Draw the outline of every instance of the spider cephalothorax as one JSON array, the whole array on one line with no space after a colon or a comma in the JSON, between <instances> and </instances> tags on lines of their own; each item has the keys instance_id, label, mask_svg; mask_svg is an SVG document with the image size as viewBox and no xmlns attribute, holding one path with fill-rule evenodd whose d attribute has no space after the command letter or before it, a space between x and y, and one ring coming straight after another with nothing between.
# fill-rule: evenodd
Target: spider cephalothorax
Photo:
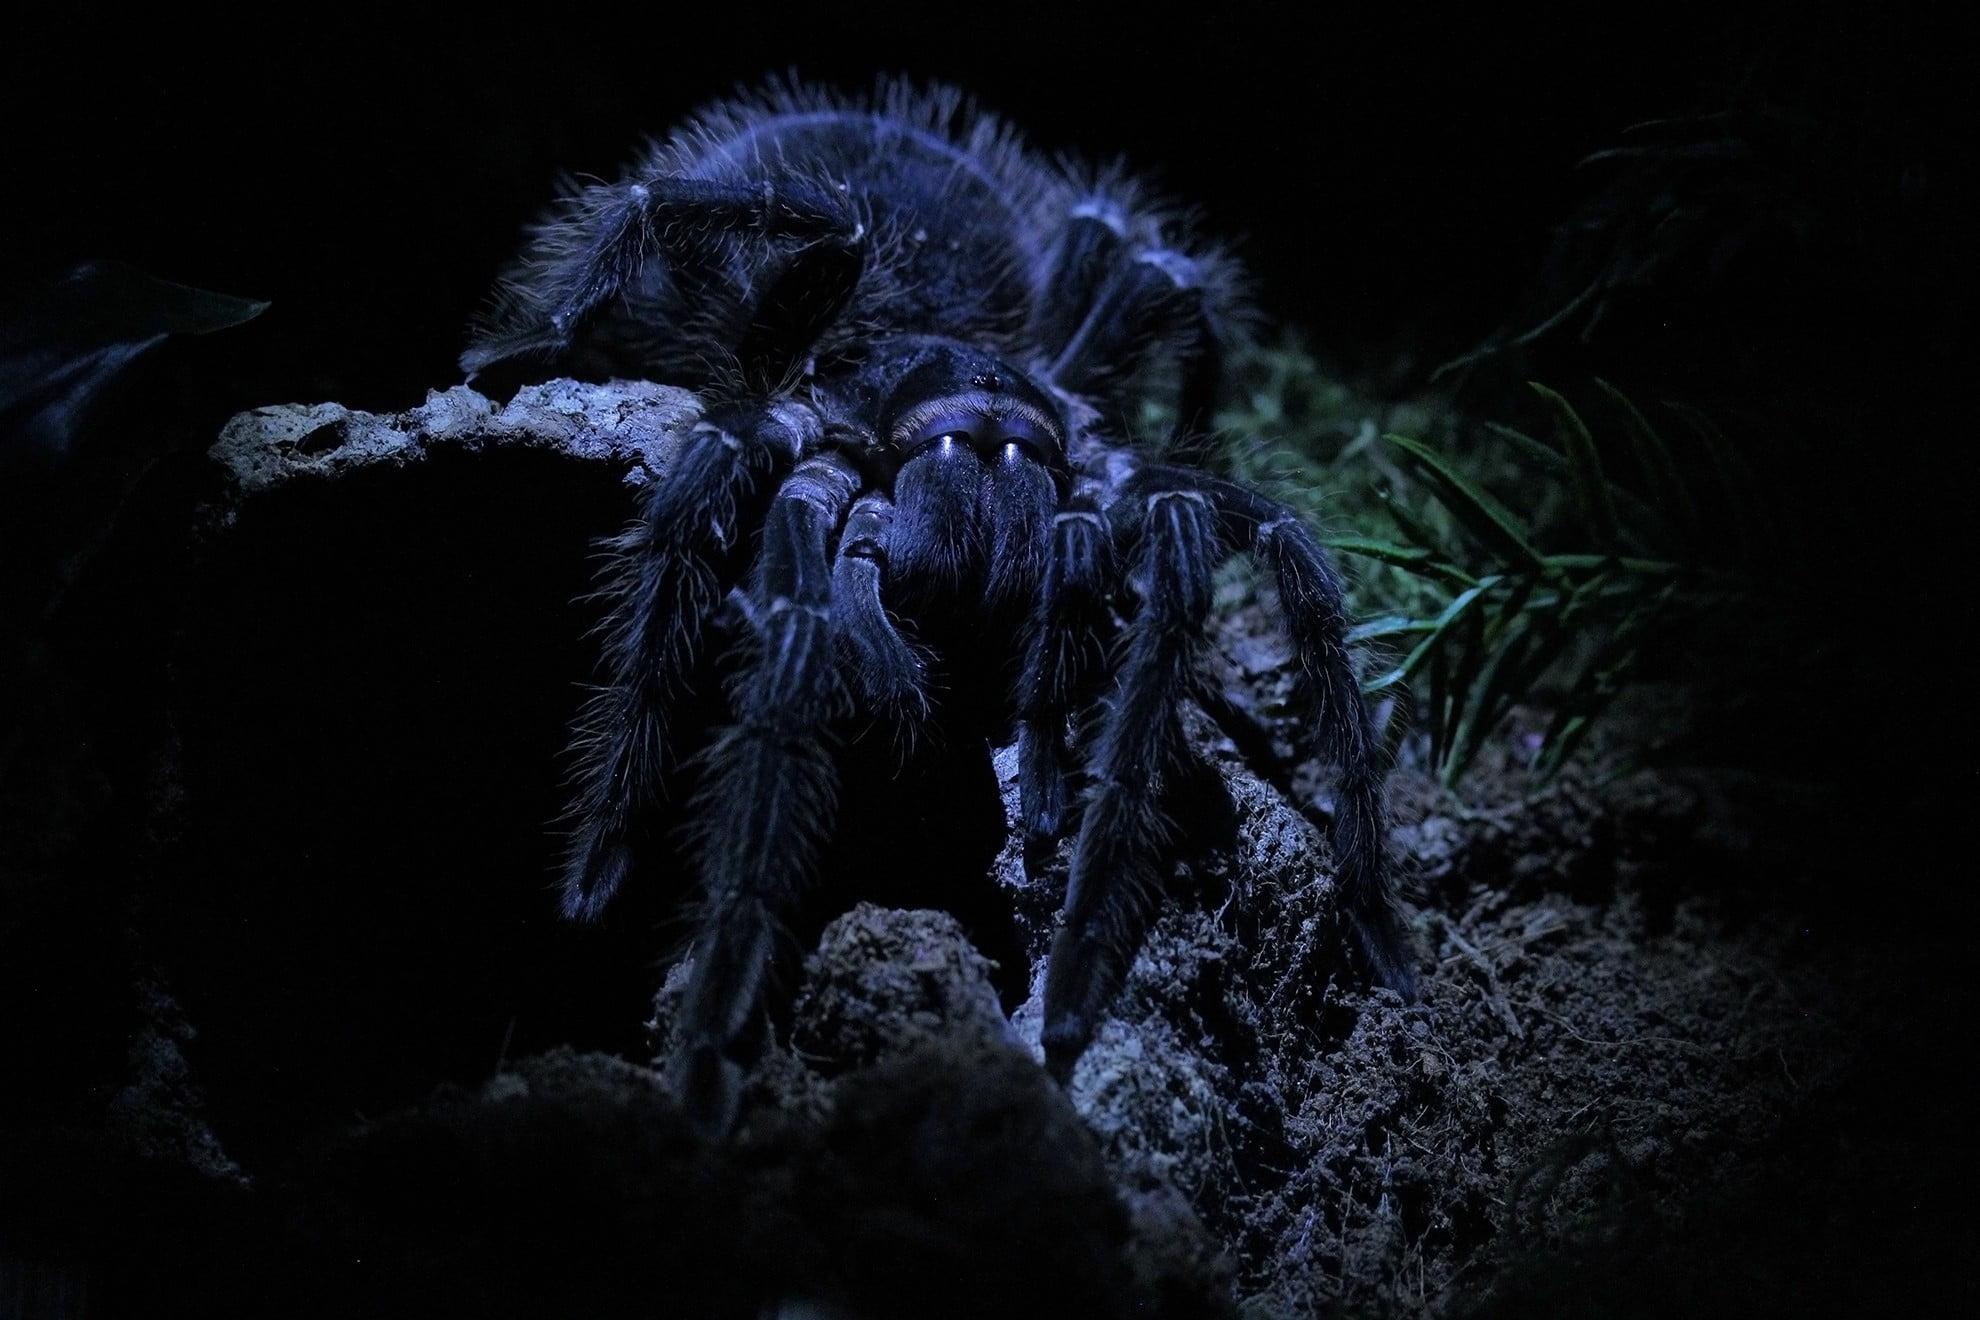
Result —
<instances>
[{"instance_id":1,"label":"spider cephalothorax","mask_svg":"<svg viewBox=\"0 0 1980 1320\"><path fill-rule=\"evenodd\" d=\"M1413 983L1385 865L1377 752L1346 648L1340 584L1315 535L1279 504L1184 464L1130 461L1105 440L1152 390L1174 405L1183 442L1202 430L1238 312L1235 265L1124 177L1047 164L954 95L888 85L870 104L785 86L704 112L615 183L576 187L542 224L463 363L472 373L515 360L661 380L699 391L705 416L646 495L641 520L618 541L604 690L586 715L564 906L574 917L597 914L637 864L639 830L667 775L695 756L694 851L706 897L685 1004L677 1076L690 1110L716 1130L728 1125L737 1051L756 1008L779 926L814 872L839 793L835 731L854 718L919 731L965 706L999 712L976 736L1015 738L1027 842L1045 844L1076 831L1061 925L1049 955L1042 1037L1048 1068L1067 1077L1120 984L1167 876L1177 798L1203 777L1182 728L1215 567L1232 552L1252 552L1273 575L1325 751L1341 771L1333 834L1341 906L1378 981L1409 994ZM688 683L719 634L734 637L725 726L696 740L680 733Z\"/></svg>"}]
</instances>

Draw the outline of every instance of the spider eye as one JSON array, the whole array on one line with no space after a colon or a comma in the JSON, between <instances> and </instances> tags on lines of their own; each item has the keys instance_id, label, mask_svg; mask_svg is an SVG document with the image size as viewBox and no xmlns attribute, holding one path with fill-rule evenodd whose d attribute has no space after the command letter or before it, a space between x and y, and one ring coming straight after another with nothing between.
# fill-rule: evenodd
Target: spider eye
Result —
<instances>
[{"instance_id":1,"label":"spider eye","mask_svg":"<svg viewBox=\"0 0 1980 1320\"><path fill-rule=\"evenodd\" d=\"M946 443L974 447L983 436L987 422L981 418L954 415L943 415L930 420L912 431L902 449L904 459Z\"/></svg>"},{"instance_id":2,"label":"spider eye","mask_svg":"<svg viewBox=\"0 0 1980 1320\"><path fill-rule=\"evenodd\" d=\"M1016 414L999 419L1000 433L996 446L1003 451L1012 447L1032 461L1047 462L1060 451L1056 436L1037 425L1027 416Z\"/></svg>"},{"instance_id":3,"label":"spider eye","mask_svg":"<svg viewBox=\"0 0 1980 1320\"><path fill-rule=\"evenodd\" d=\"M1064 448L1056 426L1034 407L1018 401L965 396L924 403L902 418L895 429L897 452L903 462L943 444L967 446L985 461L1001 458L1012 446L1027 459L1050 466L1059 461Z\"/></svg>"},{"instance_id":4,"label":"spider eye","mask_svg":"<svg viewBox=\"0 0 1980 1320\"><path fill-rule=\"evenodd\" d=\"M1024 416L1014 415L1002 419L1003 434L1000 439L1000 444L1017 444L1033 454L1056 448L1056 440Z\"/></svg>"}]
</instances>

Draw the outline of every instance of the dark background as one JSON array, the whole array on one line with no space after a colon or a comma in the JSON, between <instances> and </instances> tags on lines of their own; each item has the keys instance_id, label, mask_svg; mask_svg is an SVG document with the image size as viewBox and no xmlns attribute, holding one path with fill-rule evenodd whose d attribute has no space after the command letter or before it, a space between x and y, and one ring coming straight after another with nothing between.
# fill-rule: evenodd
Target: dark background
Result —
<instances>
[{"instance_id":1,"label":"dark background","mask_svg":"<svg viewBox=\"0 0 1980 1320\"><path fill-rule=\"evenodd\" d=\"M1866 131L1837 133L1834 149L1864 155L1863 187L1955 189L1963 42L1912 15L1819 4L1790 19L1749 18L1721 6L1571 7L1541 20L1395 6L1292 7L1233 0L1164 20L1133 6L768 6L650 7L635 26L538 10L524 26L486 14L443 27L292 11L225 24L154 26L85 13L37 39L9 42L4 77L9 275L50 270L79 258L124 258L166 279L273 302L264 320L227 349L232 368L256 367L267 400L335 396L356 407L409 406L429 387L452 383L463 326L560 171L613 175L643 135L663 132L700 103L779 71L862 90L879 71L954 82L1021 127L1041 149L1125 160L1204 212L1211 232L1241 239L1271 315L1309 328L1323 351L1360 366L1408 351L1425 366L1473 345L1507 318L1541 270L1550 233L1590 185L1574 163L1640 120L1725 107L1760 94Z\"/></svg>"}]
</instances>

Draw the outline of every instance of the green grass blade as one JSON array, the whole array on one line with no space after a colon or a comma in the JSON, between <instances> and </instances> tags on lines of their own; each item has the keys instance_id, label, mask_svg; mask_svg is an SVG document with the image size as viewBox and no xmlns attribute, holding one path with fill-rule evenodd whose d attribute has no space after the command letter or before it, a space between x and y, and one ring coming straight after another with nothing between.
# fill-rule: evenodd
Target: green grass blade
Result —
<instances>
[{"instance_id":1,"label":"green grass blade","mask_svg":"<svg viewBox=\"0 0 1980 1320\"><path fill-rule=\"evenodd\" d=\"M1485 422L1484 429L1489 433L1505 441L1524 458L1549 474L1559 474L1567 468L1568 460L1564 455L1545 443L1510 426L1495 422Z\"/></svg>"},{"instance_id":2,"label":"green grass blade","mask_svg":"<svg viewBox=\"0 0 1980 1320\"><path fill-rule=\"evenodd\" d=\"M1564 576L1604 569L1618 569L1645 577L1676 578L1693 571L1685 565L1669 560L1639 557L1576 553L1545 556L1545 567L1555 575Z\"/></svg>"},{"instance_id":3,"label":"green grass blade","mask_svg":"<svg viewBox=\"0 0 1980 1320\"><path fill-rule=\"evenodd\" d=\"M1439 581L1457 590L1461 590L1477 584L1477 579L1430 547L1420 546L1406 546L1371 538L1340 537L1323 539L1323 544L1332 549L1372 559L1404 570L1420 578Z\"/></svg>"},{"instance_id":4,"label":"green grass blade","mask_svg":"<svg viewBox=\"0 0 1980 1320\"><path fill-rule=\"evenodd\" d=\"M1582 625L1583 616L1618 593L1618 580L1615 572L1605 569L1595 573L1575 587L1567 596L1559 611L1559 617L1563 625ZM1621 595L1637 594L1626 580L1621 583Z\"/></svg>"},{"instance_id":5,"label":"green grass blade","mask_svg":"<svg viewBox=\"0 0 1980 1320\"><path fill-rule=\"evenodd\" d=\"M1347 635L1347 643L1351 646L1388 641L1407 636L1415 636L1431 632L1435 627L1434 620L1415 619L1405 615L1391 614L1368 620L1352 628Z\"/></svg>"},{"instance_id":6,"label":"green grass blade","mask_svg":"<svg viewBox=\"0 0 1980 1320\"><path fill-rule=\"evenodd\" d=\"M1528 539L1524 526L1504 505L1457 470L1445 457L1417 440L1397 434L1387 434L1383 439L1404 450L1424 473L1454 517L1488 549L1511 567L1539 569L1543 558Z\"/></svg>"},{"instance_id":7,"label":"green grass blade","mask_svg":"<svg viewBox=\"0 0 1980 1320\"><path fill-rule=\"evenodd\" d=\"M1598 549L1613 553L1619 546L1620 528L1608 481L1604 474L1596 445L1588 428L1566 397L1540 383L1529 381L1528 385L1554 408L1567 459L1570 488L1585 529Z\"/></svg>"},{"instance_id":8,"label":"green grass blade","mask_svg":"<svg viewBox=\"0 0 1980 1320\"><path fill-rule=\"evenodd\" d=\"M1651 507L1665 517L1675 521L1687 543L1694 541L1698 527L1698 508L1668 446L1653 426L1627 395L1606 380L1596 376L1594 383L1622 413L1638 467L1643 474Z\"/></svg>"},{"instance_id":9,"label":"green grass blade","mask_svg":"<svg viewBox=\"0 0 1980 1320\"><path fill-rule=\"evenodd\" d=\"M1676 584L1669 584L1651 598L1640 600L1616 626L1584 667L1562 705L1535 759L1535 773L1544 778L1558 771L1625 684L1639 657L1639 640L1652 622L1660 618L1676 594Z\"/></svg>"},{"instance_id":10,"label":"green grass blade","mask_svg":"<svg viewBox=\"0 0 1980 1320\"><path fill-rule=\"evenodd\" d=\"M1436 551L1426 545L1407 546L1371 538L1346 536L1322 539L1323 545L1330 549L1379 560L1383 562L1418 571L1436 557Z\"/></svg>"},{"instance_id":11,"label":"green grass blade","mask_svg":"<svg viewBox=\"0 0 1980 1320\"><path fill-rule=\"evenodd\" d=\"M1488 642L1488 624L1494 622L1498 611L1488 602L1486 607L1468 611L1459 625L1448 634L1439 654L1444 658L1432 695L1438 715L1438 736L1433 737L1433 755L1440 779L1446 786L1454 783L1468 757L1460 739L1471 722L1469 717L1478 675L1495 650Z\"/></svg>"},{"instance_id":12,"label":"green grass blade","mask_svg":"<svg viewBox=\"0 0 1980 1320\"><path fill-rule=\"evenodd\" d=\"M1448 786L1461 777L1481 746L1531 684L1517 677L1526 669L1524 658L1536 633L1536 621L1525 611L1538 579L1529 575L1513 581L1506 598L1489 602L1489 639L1478 642L1478 662L1451 675L1453 704L1461 710L1448 745L1439 778Z\"/></svg>"},{"instance_id":13,"label":"green grass blade","mask_svg":"<svg viewBox=\"0 0 1980 1320\"><path fill-rule=\"evenodd\" d=\"M1545 736L1532 761L1531 769L1536 778L1544 781L1558 772L1581 742L1593 723L1592 714L1585 712L1568 713L1564 711Z\"/></svg>"},{"instance_id":14,"label":"green grass blade","mask_svg":"<svg viewBox=\"0 0 1980 1320\"><path fill-rule=\"evenodd\" d=\"M1738 540L1738 567L1752 572L1770 564L1777 539L1757 478L1745 458L1703 412L1690 406L1666 401L1666 406L1685 423L1703 446L1724 496L1727 519L1733 524Z\"/></svg>"},{"instance_id":15,"label":"green grass blade","mask_svg":"<svg viewBox=\"0 0 1980 1320\"><path fill-rule=\"evenodd\" d=\"M1377 491L1377 497L1404 537L1422 547L1433 551L1447 561L1454 559L1445 547L1439 534L1395 496L1394 492L1385 488Z\"/></svg>"},{"instance_id":16,"label":"green grass blade","mask_svg":"<svg viewBox=\"0 0 1980 1320\"><path fill-rule=\"evenodd\" d=\"M1440 642L1461 619L1478 607L1489 585L1489 580L1463 592L1451 601L1431 624L1427 632L1401 664L1369 683L1363 685L1365 691L1380 691L1406 682L1418 672L1427 660L1441 650Z\"/></svg>"}]
</instances>

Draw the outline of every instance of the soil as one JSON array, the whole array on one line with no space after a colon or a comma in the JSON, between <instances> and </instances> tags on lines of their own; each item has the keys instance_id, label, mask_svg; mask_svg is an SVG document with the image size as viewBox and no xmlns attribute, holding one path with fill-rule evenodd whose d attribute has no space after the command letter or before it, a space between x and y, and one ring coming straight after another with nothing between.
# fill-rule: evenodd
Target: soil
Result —
<instances>
[{"instance_id":1,"label":"soil","mask_svg":"<svg viewBox=\"0 0 1980 1320\"><path fill-rule=\"evenodd\" d=\"M137 530L110 546L35 653L9 658L36 708L20 737L49 773L10 777L0 962L22 1012L0 1135L0 1312L45 1315L478 1313L780 1315L1806 1315L1976 1303L1960 1248L1970 1244L1970 999L1960 924L1912 919L1919 883L1836 846L1840 796L1798 796L1727 770L1633 767L1632 751L1684 707L1682 690L1645 694L1555 780L1528 777L1519 722L1454 790L1432 783L1408 741L1389 783L1394 856L1409 889L1421 1000L1363 989L1334 922L1324 770L1302 765L1271 606L1239 587L1211 638L1212 671L1276 752L1192 712L1192 735L1229 796L1228 831L1191 847L1107 1024L1063 1091L1034 1062L1041 967L1064 884L1064 856L1028 867L1009 837L1009 767L960 755L935 778L955 817L877 813L829 859L819 914L799 927L733 1141L711 1145L685 1124L660 1073L681 975L662 976L678 893L636 895L601 929L554 922L548 890L559 744L582 672L585 548L664 453L686 403L561 386L498 410L461 389L397 418L303 409L240 420L192 485L206 528L194 554L160 560Z\"/></svg>"}]
</instances>

